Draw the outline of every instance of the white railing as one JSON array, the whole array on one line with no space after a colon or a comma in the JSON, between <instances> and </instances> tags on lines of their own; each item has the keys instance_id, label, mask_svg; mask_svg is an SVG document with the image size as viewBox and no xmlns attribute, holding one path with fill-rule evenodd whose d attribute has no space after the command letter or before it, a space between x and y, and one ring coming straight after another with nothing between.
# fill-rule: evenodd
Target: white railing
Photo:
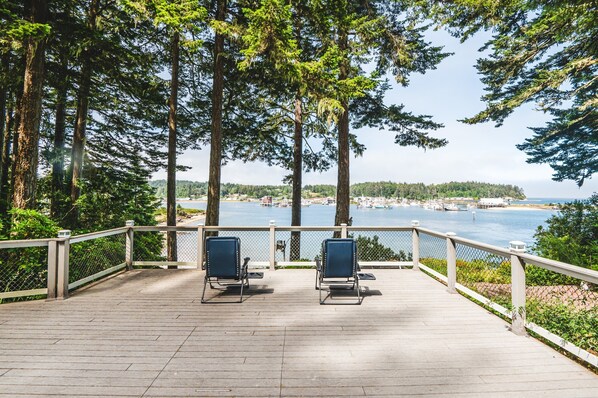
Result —
<instances>
[{"instance_id":1,"label":"white railing","mask_svg":"<svg viewBox=\"0 0 598 398\"><path fill-rule=\"evenodd\" d=\"M415 221L412 226L397 227L319 226L276 226L273 221L267 226L200 226L195 227L135 226L129 221L125 227L71 237L69 231L61 231L58 238L22 241L0 241L0 265L3 252L16 249L47 248L47 264L42 265L47 271L46 286L27 289L0 292L0 299L45 295L49 298L67 298L71 290L118 272L135 268L176 266L201 269L204 261L204 239L211 234L241 236L243 256L254 257L250 263L251 268L267 268L272 271L280 267L313 266L323 239L334 236L353 237L358 240L361 267L411 267L415 270L422 270L446 284L449 293L461 292L511 320L511 329L515 334L535 333L591 364L598 367L598 358L593 352L579 347L559 336L559 332L530 321L538 314L530 312L530 303L541 309L550 308L558 293L574 299L572 311L595 311L598 300L598 272L526 253L520 242L512 242L511 248L503 248L424 228ZM569 278L565 282L539 285L527 281L526 267L535 267L560 278ZM164 241L168 232L177 234L178 258L168 262ZM12 255L8 260L15 261L16 255ZM289 258L293 249L295 259Z\"/></svg>"},{"instance_id":2,"label":"white railing","mask_svg":"<svg viewBox=\"0 0 598 398\"><path fill-rule=\"evenodd\" d=\"M45 295L50 298L55 297L56 275L57 260L56 255L58 239L35 239L31 240L18 240L0 241L0 301L7 299ZM20 276L22 280L16 280L12 275ZM47 250L46 261L42 258Z\"/></svg>"}]
</instances>

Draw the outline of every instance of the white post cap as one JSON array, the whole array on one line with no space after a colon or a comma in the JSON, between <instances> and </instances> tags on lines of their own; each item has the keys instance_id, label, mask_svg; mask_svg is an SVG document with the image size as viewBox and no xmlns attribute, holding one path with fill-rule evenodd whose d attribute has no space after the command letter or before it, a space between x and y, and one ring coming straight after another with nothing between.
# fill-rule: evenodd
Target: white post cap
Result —
<instances>
[{"instance_id":1,"label":"white post cap","mask_svg":"<svg viewBox=\"0 0 598 398\"><path fill-rule=\"evenodd\" d=\"M523 252L525 252L526 248L526 246L525 242L519 241L510 241L509 243L511 252L512 251Z\"/></svg>"},{"instance_id":2,"label":"white post cap","mask_svg":"<svg viewBox=\"0 0 598 398\"><path fill-rule=\"evenodd\" d=\"M452 237L458 235L454 232L447 232L446 235L448 237Z\"/></svg>"},{"instance_id":3,"label":"white post cap","mask_svg":"<svg viewBox=\"0 0 598 398\"><path fill-rule=\"evenodd\" d=\"M269 223L270 226L275 226L275 220L270 220Z\"/></svg>"},{"instance_id":4,"label":"white post cap","mask_svg":"<svg viewBox=\"0 0 598 398\"><path fill-rule=\"evenodd\" d=\"M417 227L421 225L420 224L419 220L412 220L411 223L413 227Z\"/></svg>"},{"instance_id":5,"label":"white post cap","mask_svg":"<svg viewBox=\"0 0 598 398\"><path fill-rule=\"evenodd\" d=\"M134 220L128 220L125 222L125 226L134 226Z\"/></svg>"},{"instance_id":6,"label":"white post cap","mask_svg":"<svg viewBox=\"0 0 598 398\"><path fill-rule=\"evenodd\" d=\"M71 230L62 230L58 231L58 238L70 238L71 234Z\"/></svg>"}]
</instances>

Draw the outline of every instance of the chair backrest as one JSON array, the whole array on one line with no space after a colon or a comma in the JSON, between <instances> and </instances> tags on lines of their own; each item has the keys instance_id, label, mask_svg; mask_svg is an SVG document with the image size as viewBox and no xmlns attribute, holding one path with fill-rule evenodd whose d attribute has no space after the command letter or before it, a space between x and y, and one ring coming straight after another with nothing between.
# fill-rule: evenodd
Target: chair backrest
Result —
<instances>
[{"instance_id":1,"label":"chair backrest","mask_svg":"<svg viewBox=\"0 0 598 398\"><path fill-rule=\"evenodd\" d=\"M324 241L322 245L322 261L323 267L322 271L323 277L337 278L353 277L357 271L357 248L355 240L351 239L337 238L331 238Z\"/></svg>"},{"instance_id":2,"label":"chair backrest","mask_svg":"<svg viewBox=\"0 0 598 398\"><path fill-rule=\"evenodd\" d=\"M241 271L240 252L240 239L237 237L208 237L206 240L206 272L208 277L225 278L229 278L236 279L240 278Z\"/></svg>"}]
</instances>

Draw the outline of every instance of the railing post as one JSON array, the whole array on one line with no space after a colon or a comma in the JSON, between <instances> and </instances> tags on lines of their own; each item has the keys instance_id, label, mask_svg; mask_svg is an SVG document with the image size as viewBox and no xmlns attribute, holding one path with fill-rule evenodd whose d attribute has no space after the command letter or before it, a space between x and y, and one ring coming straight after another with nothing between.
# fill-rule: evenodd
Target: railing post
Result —
<instances>
[{"instance_id":1,"label":"railing post","mask_svg":"<svg viewBox=\"0 0 598 398\"><path fill-rule=\"evenodd\" d=\"M457 235L453 232L447 232L446 236L447 248L447 291L452 294L456 293L456 287L455 289L456 281L456 243L452 238Z\"/></svg>"},{"instance_id":2,"label":"railing post","mask_svg":"<svg viewBox=\"0 0 598 398\"><path fill-rule=\"evenodd\" d=\"M526 288L525 265L519 255L520 254L525 252L525 243L520 241L510 241L511 261L511 278L512 290L511 294L512 306L512 312L511 331L518 335L527 335L525 326L526 320Z\"/></svg>"},{"instance_id":3,"label":"railing post","mask_svg":"<svg viewBox=\"0 0 598 398\"><path fill-rule=\"evenodd\" d=\"M418 226L419 228L420 224L418 220L412 220L412 250L413 270L419 270L420 250L420 240Z\"/></svg>"},{"instance_id":4,"label":"railing post","mask_svg":"<svg viewBox=\"0 0 598 398\"><path fill-rule=\"evenodd\" d=\"M197 258L197 269L202 271L203 267L204 247L204 224L199 222L198 227L198 240L197 245L198 249Z\"/></svg>"},{"instance_id":5,"label":"railing post","mask_svg":"<svg viewBox=\"0 0 598 398\"><path fill-rule=\"evenodd\" d=\"M57 241L53 239L48 242L47 274L47 300L52 300L56 299L57 287L56 283L57 281Z\"/></svg>"},{"instance_id":6,"label":"railing post","mask_svg":"<svg viewBox=\"0 0 598 398\"><path fill-rule=\"evenodd\" d=\"M56 299L67 299L69 294L69 262L70 242L71 230L62 230L58 232L57 251L57 286Z\"/></svg>"},{"instance_id":7,"label":"railing post","mask_svg":"<svg viewBox=\"0 0 598 398\"><path fill-rule=\"evenodd\" d=\"M126 220L125 226L128 228L126 232L126 247L125 260L126 266L128 270L133 270L133 261L134 239L134 230L133 228L134 224L134 220Z\"/></svg>"},{"instance_id":8,"label":"railing post","mask_svg":"<svg viewBox=\"0 0 598 398\"><path fill-rule=\"evenodd\" d=\"M347 238L348 234L347 233L347 225L346 223L342 223L340 224L341 228L341 238Z\"/></svg>"},{"instance_id":9,"label":"railing post","mask_svg":"<svg viewBox=\"0 0 598 398\"><path fill-rule=\"evenodd\" d=\"M270 220L269 225L269 235L270 239L269 246L269 263L270 270L274 271L275 270L276 260L275 261L276 247L275 220Z\"/></svg>"}]
</instances>

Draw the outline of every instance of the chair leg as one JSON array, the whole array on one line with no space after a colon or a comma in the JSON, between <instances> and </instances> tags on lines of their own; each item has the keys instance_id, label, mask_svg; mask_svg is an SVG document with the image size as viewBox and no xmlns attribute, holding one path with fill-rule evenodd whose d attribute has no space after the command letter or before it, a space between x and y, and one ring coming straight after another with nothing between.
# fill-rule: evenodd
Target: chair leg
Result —
<instances>
[{"instance_id":1,"label":"chair leg","mask_svg":"<svg viewBox=\"0 0 598 398\"><path fill-rule=\"evenodd\" d=\"M319 291L319 301L321 305L322 303L322 295L321 282L321 278L318 278L317 281L317 287L316 287Z\"/></svg>"},{"instance_id":2,"label":"chair leg","mask_svg":"<svg viewBox=\"0 0 598 398\"><path fill-rule=\"evenodd\" d=\"M243 301L243 291L245 284L245 278L241 280L241 284L240 297L239 303L242 303ZM248 280L247 278L247 282L248 284Z\"/></svg>"},{"instance_id":3,"label":"chair leg","mask_svg":"<svg viewBox=\"0 0 598 398\"><path fill-rule=\"evenodd\" d=\"M201 303L205 303L204 297L205 295L206 286L208 283L208 279L207 277L208 276L204 277L204 283L202 295L201 299ZM210 285L211 287L211 284Z\"/></svg>"},{"instance_id":4,"label":"chair leg","mask_svg":"<svg viewBox=\"0 0 598 398\"><path fill-rule=\"evenodd\" d=\"M317 291L318 289L318 280L319 272L320 271L316 270L315 288Z\"/></svg>"},{"instance_id":5,"label":"chair leg","mask_svg":"<svg viewBox=\"0 0 598 398\"><path fill-rule=\"evenodd\" d=\"M358 305L362 304L361 303L360 290L359 282L359 278L357 276L355 279L357 291Z\"/></svg>"}]
</instances>

